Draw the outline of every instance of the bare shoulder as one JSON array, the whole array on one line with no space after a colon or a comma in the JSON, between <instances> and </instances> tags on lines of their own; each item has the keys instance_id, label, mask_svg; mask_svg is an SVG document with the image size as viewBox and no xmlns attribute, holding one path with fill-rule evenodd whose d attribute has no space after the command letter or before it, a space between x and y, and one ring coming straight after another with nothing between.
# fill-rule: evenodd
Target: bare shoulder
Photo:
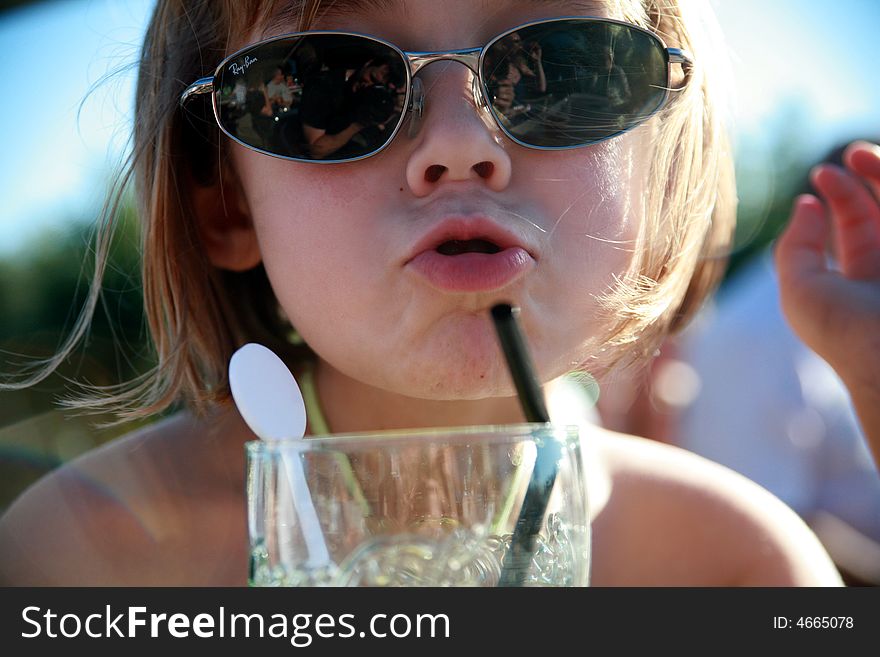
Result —
<instances>
[{"instance_id":1,"label":"bare shoulder","mask_svg":"<svg viewBox=\"0 0 880 657\"><path fill-rule=\"evenodd\" d=\"M202 554L212 539L222 544L242 537L243 509L235 507L235 500L241 498L243 461L234 462L236 452L228 447L230 440L221 422L210 422L182 413L106 444L61 467L34 484L15 501L0 520L0 583L28 585L138 585L194 583L188 565Z\"/></svg>"},{"instance_id":2,"label":"bare shoulder","mask_svg":"<svg viewBox=\"0 0 880 657\"><path fill-rule=\"evenodd\" d=\"M763 488L731 470L682 449L636 437L600 430L596 437L597 453L608 473L611 493L594 523L594 582L598 585L711 585L798 586L841 585L840 577L815 535L791 509Z\"/></svg>"}]
</instances>

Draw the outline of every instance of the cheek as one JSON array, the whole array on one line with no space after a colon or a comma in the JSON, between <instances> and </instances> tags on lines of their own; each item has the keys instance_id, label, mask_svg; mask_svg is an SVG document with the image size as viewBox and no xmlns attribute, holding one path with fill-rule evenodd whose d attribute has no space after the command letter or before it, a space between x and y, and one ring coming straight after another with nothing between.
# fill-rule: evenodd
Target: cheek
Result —
<instances>
[{"instance_id":1,"label":"cheek","mask_svg":"<svg viewBox=\"0 0 880 657\"><path fill-rule=\"evenodd\" d=\"M586 361L596 347L594 340L604 334L605 314L598 298L614 288L616 277L625 276L632 266L635 246L644 217L644 186L648 157L637 138L627 141L625 137L563 154L541 168L543 180L534 181L545 190L541 195L549 222L547 243L550 247L544 265L549 268L548 274L534 291L533 298L539 316L553 317L555 321L537 322L530 328L536 347L544 352L538 359L550 364L547 369L556 373L568 371L572 366Z\"/></svg>"},{"instance_id":2,"label":"cheek","mask_svg":"<svg viewBox=\"0 0 880 657\"><path fill-rule=\"evenodd\" d=\"M584 289L594 292L613 281L614 275L621 275L629 269L636 241L644 216L644 180L647 158L643 153L641 139L626 136L587 148L581 153L573 151L560 158L551 171L548 189L555 193L546 194L548 200L547 215L551 220L548 232L556 261L579 272Z\"/></svg>"},{"instance_id":3,"label":"cheek","mask_svg":"<svg viewBox=\"0 0 880 657\"><path fill-rule=\"evenodd\" d=\"M252 155L265 161L255 161L246 184L249 204L258 231L268 236L272 233L283 230L295 221L294 233L300 238L300 230L333 229L335 224L346 225L356 229L357 224L345 220L362 212L365 205L368 209L378 198L369 177L364 175L346 175L346 167L337 164L333 170L325 166L276 161L257 154Z\"/></svg>"},{"instance_id":4,"label":"cheek","mask_svg":"<svg viewBox=\"0 0 880 657\"><path fill-rule=\"evenodd\" d=\"M265 267L278 300L296 325L298 316L312 314L312 309L332 308L351 286L335 285L334 281L344 280L366 285L372 281L370 250L375 248L376 224L383 216L382 208L388 199L380 197L378 181L370 179L371 171L362 166L356 176L344 166L327 167L285 162L245 151L237 157ZM356 303L361 296L353 295L354 299L345 303Z\"/></svg>"},{"instance_id":5,"label":"cheek","mask_svg":"<svg viewBox=\"0 0 880 657\"><path fill-rule=\"evenodd\" d=\"M368 169L361 167L356 175L344 165L325 166L286 162L239 149L237 161L266 267L290 266L301 269L300 264L331 259L346 252L351 246L356 245L358 236L371 230L370 222L380 202L379 188L370 177Z\"/></svg>"}]
</instances>

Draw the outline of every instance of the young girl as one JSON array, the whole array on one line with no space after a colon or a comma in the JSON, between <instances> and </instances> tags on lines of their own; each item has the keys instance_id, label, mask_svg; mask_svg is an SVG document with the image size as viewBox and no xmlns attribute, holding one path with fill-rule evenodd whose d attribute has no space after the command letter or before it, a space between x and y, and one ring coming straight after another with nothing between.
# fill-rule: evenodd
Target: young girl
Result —
<instances>
[{"instance_id":1,"label":"young girl","mask_svg":"<svg viewBox=\"0 0 880 657\"><path fill-rule=\"evenodd\" d=\"M144 293L159 365L149 378L108 402L148 415L183 400L187 410L93 452L58 470L27 491L5 515L0 526L2 581L17 584L244 585L247 577L243 442L254 438L229 399L226 372L229 357L243 342L258 341L284 355L300 381L312 377L327 427L335 433L399 428L514 423L523 420L487 311L501 299L517 304L554 421L584 420L590 408L574 403L561 377L585 369L595 375L651 357L665 333L686 321L718 279L733 226L734 196L731 161L718 114L722 87L704 5L668 0L569 2L399 0L390 2L233 0L212 3L160 0L145 40L137 97L134 166L144 225ZM787 507L748 480L683 451L584 424L593 522L592 582L597 585L837 585L839 577L813 535ZM310 82L327 97L319 126L291 116L257 132L248 114L229 110L237 82L294 60L307 96ZM513 33L527 51L540 46L547 90L529 115L507 116L481 66L510 48ZM381 74L370 76L369 98L334 89L327 80L372 61L383 62ZM605 85L628 91L604 99L579 81L594 79L599 66ZM308 30L337 32L280 38L272 37Z\"/></svg>"}]
</instances>

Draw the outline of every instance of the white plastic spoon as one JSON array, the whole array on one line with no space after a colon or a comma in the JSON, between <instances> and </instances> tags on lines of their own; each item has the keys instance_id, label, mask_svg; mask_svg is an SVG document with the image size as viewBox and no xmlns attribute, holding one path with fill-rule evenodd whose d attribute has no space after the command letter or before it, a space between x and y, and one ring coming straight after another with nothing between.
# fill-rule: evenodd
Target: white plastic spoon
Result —
<instances>
[{"instance_id":1,"label":"white plastic spoon","mask_svg":"<svg viewBox=\"0 0 880 657\"><path fill-rule=\"evenodd\" d=\"M232 396L241 415L253 432L262 440L303 439L306 427L306 413L302 395L293 375L281 359L269 349L256 343L249 343L237 350L229 361L229 379ZM282 453L282 459L309 556L307 564L311 569L330 565L331 560L305 477L302 461L295 454L293 458L286 458Z\"/></svg>"}]
</instances>

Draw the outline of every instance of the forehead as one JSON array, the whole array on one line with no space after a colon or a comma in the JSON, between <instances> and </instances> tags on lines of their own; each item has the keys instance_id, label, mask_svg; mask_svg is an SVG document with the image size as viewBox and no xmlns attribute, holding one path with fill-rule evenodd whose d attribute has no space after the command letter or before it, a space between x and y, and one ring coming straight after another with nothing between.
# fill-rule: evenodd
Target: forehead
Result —
<instances>
[{"instance_id":1,"label":"forehead","mask_svg":"<svg viewBox=\"0 0 880 657\"><path fill-rule=\"evenodd\" d=\"M508 5L519 4L551 8L556 7L563 8L567 7L578 10L588 10L607 6L608 3L600 0L469 0L469 3L475 4L481 9L491 9L500 5ZM416 4L407 0L328 0L323 3L327 12L346 12L366 10L374 10L385 11L405 8L409 4Z\"/></svg>"},{"instance_id":2,"label":"forehead","mask_svg":"<svg viewBox=\"0 0 880 657\"><path fill-rule=\"evenodd\" d=\"M430 4L435 12L438 6L455 12L455 3L448 0L324 0L318 3L315 19L319 22L362 14L378 15L377 14L404 16L424 8ZM613 15L620 4L630 4L633 0L464 0L470 5L477 5L477 10L489 13L497 13L518 8L525 8L563 14L586 15ZM308 2L304 0L281 0L269 14L265 30L267 32L289 27L298 23Z\"/></svg>"}]
</instances>

